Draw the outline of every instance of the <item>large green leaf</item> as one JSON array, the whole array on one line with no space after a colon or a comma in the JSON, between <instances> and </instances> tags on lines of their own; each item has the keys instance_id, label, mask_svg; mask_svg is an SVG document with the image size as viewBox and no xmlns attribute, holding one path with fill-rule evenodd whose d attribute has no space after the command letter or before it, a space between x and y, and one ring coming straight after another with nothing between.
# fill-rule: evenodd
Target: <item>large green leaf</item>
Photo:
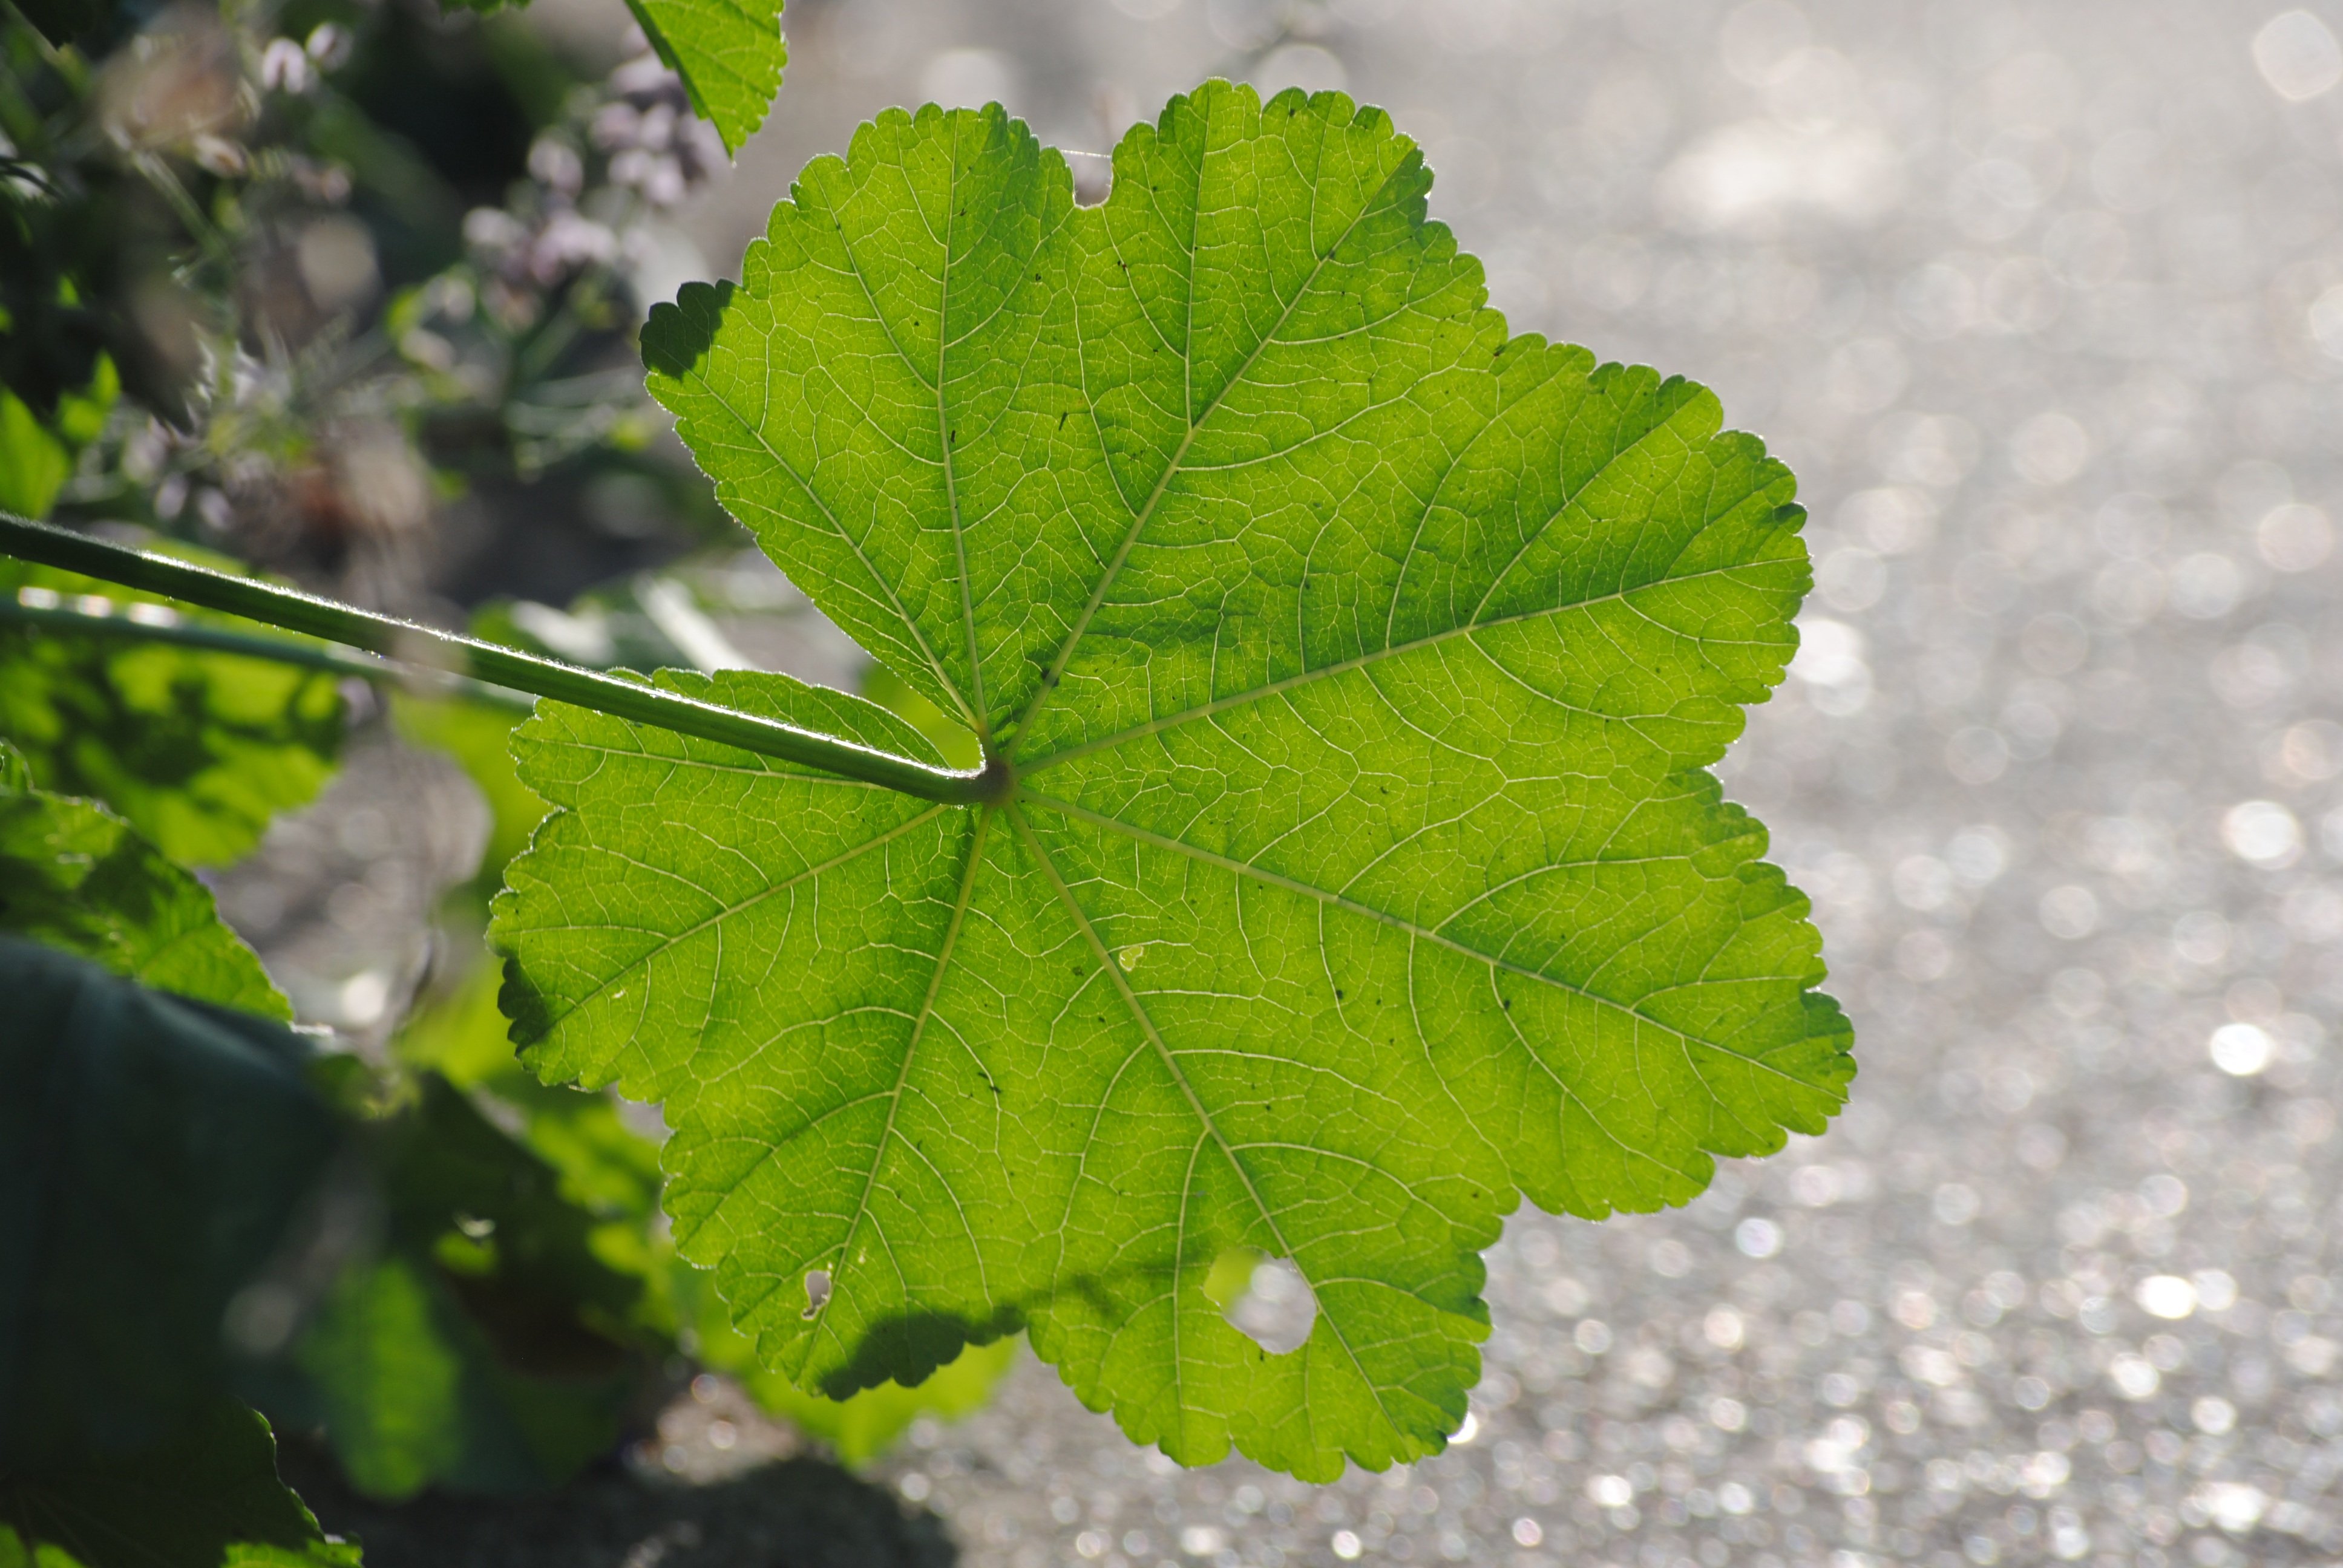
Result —
<instances>
[{"instance_id":1,"label":"large green leaf","mask_svg":"<svg viewBox=\"0 0 2343 1568\"><path fill-rule=\"evenodd\" d=\"M293 1011L248 947L219 920L210 890L137 834L126 822L97 803L34 789L20 757L0 741L0 931L33 939L94 960L113 972L176 995L289 1021Z\"/></svg>"},{"instance_id":2,"label":"large green leaf","mask_svg":"<svg viewBox=\"0 0 2343 1568\"><path fill-rule=\"evenodd\" d=\"M340 1138L334 1116L305 1080L306 1044L281 1023L143 990L69 952L0 936L0 994L8 997L8 1025L0 1030L0 1473L111 1462L168 1441L212 1403L223 1383L223 1325L230 1301L261 1271Z\"/></svg>"},{"instance_id":3,"label":"large green leaf","mask_svg":"<svg viewBox=\"0 0 2343 1568\"><path fill-rule=\"evenodd\" d=\"M729 508L814 601L907 682L975 731L1014 783L990 805L948 808L549 703L516 739L523 779L556 807L498 902L515 1033L538 1071L666 1101L669 1213L769 1365L830 1395L927 1371L1019 1325L1083 1399L1187 1463L1242 1452L1311 1478L1434 1452L1463 1417L1488 1322L1479 1254L1518 1199L1590 1218L1688 1201L1724 1155L1760 1155L1825 1123L1854 1070L1802 897L1761 859L1765 836L1705 772L1783 673L1808 574L1791 477L1698 387L1505 331L1473 263L1424 212L1430 173L1379 110L1212 83L1124 137L1106 203L1077 209L1064 161L998 111L887 115L805 172L732 286L691 288L645 331L653 386ZM670 687L932 763L930 742L872 706L770 675L667 676ZM1272 1355L1229 1322L1205 1285L1230 1251L1291 1260L1315 1298L1307 1342Z\"/></svg>"},{"instance_id":4,"label":"large green leaf","mask_svg":"<svg viewBox=\"0 0 2343 1568\"><path fill-rule=\"evenodd\" d=\"M102 799L175 861L212 866L237 859L253 846L274 814L309 802L330 775L343 738L342 705L335 676L268 658L10 623L0 616L0 735L25 753L35 782L49 791ZM229 617L161 608L153 597L62 571L0 558L0 600L47 605L94 595L116 607L231 630L249 625ZM229 566L216 557L196 555L204 564Z\"/></svg>"},{"instance_id":5,"label":"large green leaf","mask_svg":"<svg viewBox=\"0 0 2343 1568\"><path fill-rule=\"evenodd\" d=\"M90 1460L48 1473L0 1475L0 1568L357 1568L361 1556L357 1546L326 1539L307 1506L277 1477L274 1440L265 1420L230 1399L215 1401L168 1442L126 1457Z\"/></svg>"}]
</instances>

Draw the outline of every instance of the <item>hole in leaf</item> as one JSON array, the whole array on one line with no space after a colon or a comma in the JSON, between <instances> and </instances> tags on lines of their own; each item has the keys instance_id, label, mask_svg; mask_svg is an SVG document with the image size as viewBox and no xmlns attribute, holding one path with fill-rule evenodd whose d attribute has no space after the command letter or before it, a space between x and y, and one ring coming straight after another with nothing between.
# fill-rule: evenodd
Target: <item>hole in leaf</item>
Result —
<instances>
[{"instance_id":1,"label":"hole in leaf","mask_svg":"<svg viewBox=\"0 0 2343 1568\"><path fill-rule=\"evenodd\" d=\"M1317 1312L1314 1296L1297 1267L1290 1260L1271 1258L1253 1250L1239 1248L1221 1254L1203 1285L1206 1296L1221 1308L1229 1323L1271 1354L1285 1354L1299 1349L1308 1341Z\"/></svg>"},{"instance_id":2,"label":"hole in leaf","mask_svg":"<svg viewBox=\"0 0 2343 1568\"><path fill-rule=\"evenodd\" d=\"M816 1269L808 1272L804 1282L808 1302L800 1316L808 1320L814 1318L827 1302L831 1292L831 1279L828 1271Z\"/></svg>"}]
</instances>

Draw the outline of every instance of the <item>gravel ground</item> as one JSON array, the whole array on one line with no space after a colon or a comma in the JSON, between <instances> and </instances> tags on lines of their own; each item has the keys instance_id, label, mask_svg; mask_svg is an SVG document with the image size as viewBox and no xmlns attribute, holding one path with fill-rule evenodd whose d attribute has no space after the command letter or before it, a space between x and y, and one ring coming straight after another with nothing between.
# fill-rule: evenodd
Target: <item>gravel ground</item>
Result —
<instances>
[{"instance_id":1,"label":"gravel ground","mask_svg":"<svg viewBox=\"0 0 2343 1568\"><path fill-rule=\"evenodd\" d=\"M1493 299L1516 325L1705 380L1801 474L1820 581L1794 676L1727 760L1728 788L1775 828L1776 855L1813 896L1863 1064L1852 1107L1826 1136L1730 1168L1690 1210L1596 1225L1518 1214L1490 1260L1495 1330L1469 1430L1441 1459L1312 1490L1239 1462L1188 1473L1131 1444L1030 1362L991 1410L957 1428L920 1431L880 1478L949 1523L969 1564L1297 1568L1339 1562L1536 1565L2288 1563L2343 1556L2343 1308L2327 1230L2338 1167L2332 1019L2343 998L2343 658L2328 508L2343 507L2343 98L2342 3L2272 20L2280 0L1341 0L1290 17L1247 0L805 0L791 10L794 63L774 124L690 220L699 248L725 272L789 174L885 103L999 95L1061 146L1100 151L1122 123L1214 69L1347 90L1391 107L1440 171L1432 207L1488 266Z\"/></svg>"}]
</instances>

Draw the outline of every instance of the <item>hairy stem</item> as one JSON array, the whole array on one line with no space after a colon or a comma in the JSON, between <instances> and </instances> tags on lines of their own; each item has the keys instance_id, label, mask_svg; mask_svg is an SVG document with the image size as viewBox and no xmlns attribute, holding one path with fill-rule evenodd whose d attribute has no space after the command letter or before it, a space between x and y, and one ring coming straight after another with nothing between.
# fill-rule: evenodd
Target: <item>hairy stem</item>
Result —
<instances>
[{"instance_id":1,"label":"hairy stem","mask_svg":"<svg viewBox=\"0 0 2343 1568\"><path fill-rule=\"evenodd\" d=\"M0 512L0 553L323 638L406 663L470 678L485 684L548 698L938 801L970 804L996 798L1007 783L998 768L968 772L941 769L769 719L356 608L290 588L137 550Z\"/></svg>"}]
</instances>

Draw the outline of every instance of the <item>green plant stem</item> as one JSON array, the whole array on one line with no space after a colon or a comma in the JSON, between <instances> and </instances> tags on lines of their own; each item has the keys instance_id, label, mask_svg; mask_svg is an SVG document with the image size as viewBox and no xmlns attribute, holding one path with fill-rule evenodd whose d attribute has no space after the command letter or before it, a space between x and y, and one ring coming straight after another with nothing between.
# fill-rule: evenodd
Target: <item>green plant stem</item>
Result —
<instances>
[{"instance_id":1,"label":"green plant stem","mask_svg":"<svg viewBox=\"0 0 2343 1568\"><path fill-rule=\"evenodd\" d=\"M164 644L257 658L377 682L390 681L432 696L452 696L492 705L528 709L528 699L518 693L437 669L420 669L327 646L250 634L213 626L158 623L110 613L94 613L74 608L44 608L0 598L0 625L22 625L62 633Z\"/></svg>"},{"instance_id":2,"label":"green plant stem","mask_svg":"<svg viewBox=\"0 0 2343 1568\"><path fill-rule=\"evenodd\" d=\"M468 677L486 684L552 699L938 801L970 804L998 799L1009 780L998 766L970 772L940 769L766 718L689 699L679 694L368 611L255 578L237 577L0 512L0 552L322 638L410 664Z\"/></svg>"}]
</instances>

